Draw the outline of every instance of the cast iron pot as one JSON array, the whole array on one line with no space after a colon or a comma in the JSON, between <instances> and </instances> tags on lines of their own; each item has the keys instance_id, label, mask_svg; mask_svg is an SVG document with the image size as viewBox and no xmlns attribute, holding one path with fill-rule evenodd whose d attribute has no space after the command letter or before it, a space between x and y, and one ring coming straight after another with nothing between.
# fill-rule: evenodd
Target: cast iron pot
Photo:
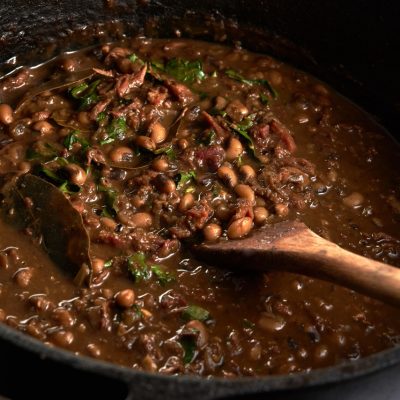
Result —
<instances>
[{"instance_id":1,"label":"cast iron pot","mask_svg":"<svg viewBox=\"0 0 400 400\"><path fill-rule=\"evenodd\" d=\"M243 0L171 0L88 0L84 1L70 0L2 0L0 4L0 65L0 73L6 73L21 64L40 62L60 52L139 33L155 36L169 37L178 35L231 43L240 40L247 49L267 52L315 74L364 107L393 133L400 133L395 130L400 109L400 81L399 66L400 34L395 1L365 0L337 1L325 0L254 0L250 2ZM217 379L202 379L188 376L170 377L131 370L84 357L78 357L61 349L51 348L6 326L0 325L0 394L12 398L73 398L85 396L118 399L220 399L224 398L313 399L383 399L392 400L400 398L400 385L398 381L400 370L400 346L360 360L310 372L281 376L229 380Z\"/></svg>"}]
</instances>

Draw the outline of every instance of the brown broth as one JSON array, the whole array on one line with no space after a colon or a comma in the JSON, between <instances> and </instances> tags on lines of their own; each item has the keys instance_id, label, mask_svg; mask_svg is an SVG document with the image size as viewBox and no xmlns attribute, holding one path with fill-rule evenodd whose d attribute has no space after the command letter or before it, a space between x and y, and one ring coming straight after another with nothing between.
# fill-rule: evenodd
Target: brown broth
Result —
<instances>
[{"instance_id":1,"label":"brown broth","mask_svg":"<svg viewBox=\"0 0 400 400\"><path fill-rule=\"evenodd\" d=\"M0 230L0 318L7 324L28 333L50 345L59 345L79 354L89 355L129 367L174 374L187 373L222 376L281 374L323 367L357 359L396 345L400 334L399 310L334 284L283 272L260 274L244 271L240 273L201 264L184 248L167 256L149 252L149 263L162 264L176 279L162 286L154 278L135 283L122 263L113 264L96 288L80 288L73 284L71 277L51 262L43 250L28 236L1 221ZM274 203L268 204L270 214L267 224L285 218L302 220L315 232L352 251L396 266L400 265L399 209L400 183L397 167L400 160L400 148L371 117L323 83L299 70L266 56L203 42L137 39L121 45L128 47L141 58L155 60L179 58L193 60L200 59L207 74L218 71L217 77L193 84L193 89L207 94L205 100L196 100L203 110L212 109L208 102L223 94L230 102L237 98L250 109L257 101L257 92L249 93L238 83L223 76L226 69L233 69L252 79L268 79L278 93L277 99L269 98L267 110L290 130L297 146L294 156L303 158L316 165L316 171L301 196L308 196L303 208L295 208L293 199L288 200L289 216L279 216ZM74 68L85 69L90 65L101 66L100 56L89 50L64 56L32 70L21 89L14 89L11 78L3 80L0 95L3 101L16 105L23 92L70 65L64 60L76 60ZM135 243L136 249L101 242L101 232L108 229L89 220L101 219L92 212L91 191L85 185L80 195L85 201L85 222L93 240L92 255L107 260L111 257L143 250ZM16 143L24 148L32 145L32 135L22 135L0 149L0 171L5 181L19 168L24 155L13 159L12 145ZM188 323L181 316L188 305L197 305L211 314L201 325L207 331L205 343L199 344L198 332L184 333ZM14 118L30 118L33 113L46 108L51 111L60 108L67 93L60 90L50 105L47 94L28 101ZM133 288L136 298L134 307L124 309L115 304L114 295L127 288ZM128 171L126 179L114 182L114 187L122 191L127 180L145 176L144 172ZM26 287L17 276L20 269L29 268L32 274ZM241 162L259 166L247 149ZM178 173L183 166L177 161L170 175ZM51 138L65 135L60 126ZM107 144L101 148L107 153L115 144ZM153 203L147 211L157 216ZM173 101L171 110L180 109ZM150 237L147 231L143 235L143 241ZM7 132L4 126L0 134L6 136ZM50 303L37 302L41 297ZM222 223L224 233L227 226Z\"/></svg>"}]
</instances>

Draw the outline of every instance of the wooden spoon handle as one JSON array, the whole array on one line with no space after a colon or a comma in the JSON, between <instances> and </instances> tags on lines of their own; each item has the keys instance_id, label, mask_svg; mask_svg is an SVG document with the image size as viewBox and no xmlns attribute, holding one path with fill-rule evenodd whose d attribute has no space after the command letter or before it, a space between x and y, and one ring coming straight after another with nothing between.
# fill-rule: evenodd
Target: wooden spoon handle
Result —
<instances>
[{"instance_id":1,"label":"wooden spoon handle","mask_svg":"<svg viewBox=\"0 0 400 400\"><path fill-rule=\"evenodd\" d=\"M279 242L274 252L283 252L281 259L286 270L296 272L334 282L358 291L396 306L400 306L400 269L358 255L343 249L335 244L320 237L308 228L295 236L286 237Z\"/></svg>"}]
</instances>

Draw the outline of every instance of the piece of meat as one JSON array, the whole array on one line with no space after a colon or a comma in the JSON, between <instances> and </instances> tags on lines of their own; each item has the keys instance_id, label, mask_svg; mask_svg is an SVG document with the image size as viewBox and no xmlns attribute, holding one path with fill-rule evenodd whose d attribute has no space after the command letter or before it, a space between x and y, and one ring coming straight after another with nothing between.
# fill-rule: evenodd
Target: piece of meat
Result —
<instances>
[{"instance_id":1,"label":"piece of meat","mask_svg":"<svg viewBox=\"0 0 400 400\"><path fill-rule=\"evenodd\" d=\"M138 72L131 74L126 74L119 76L116 80L116 91L119 97L123 97L130 93L132 89L140 87L143 84L147 70L147 65L144 65Z\"/></svg>"}]
</instances>

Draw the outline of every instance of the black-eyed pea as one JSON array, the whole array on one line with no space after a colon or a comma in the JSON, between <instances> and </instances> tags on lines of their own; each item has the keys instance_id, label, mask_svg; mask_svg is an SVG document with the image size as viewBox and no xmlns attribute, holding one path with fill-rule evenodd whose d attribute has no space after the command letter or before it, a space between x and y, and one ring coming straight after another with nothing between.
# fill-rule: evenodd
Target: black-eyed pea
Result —
<instances>
[{"instance_id":1,"label":"black-eyed pea","mask_svg":"<svg viewBox=\"0 0 400 400\"><path fill-rule=\"evenodd\" d=\"M92 271L94 275L98 275L103 272L105 263L103 259L99 258L94 258L92 261Z\"/></svg>"},{"instance_id":2,"label":"black-eyed pea","mask_svg":"<svg viewBox=\"0 0 400 400\"><path fill-rule=\"evenodd\" d=\"M4 125L8 125L12 123L14 119L13 114L13 109L7 104L3 103L1 104L0 105L0 122L4 124Z\"/></svg>"},{"instance_id":3,"label":"black-eyed pea","mask_svg":"<svg viewBox=\"0 0 400 400\"><path fill-rule=\"evenodd\" d=\"M201 348L207 344L209 336L208 331L206 327L201 321L197 320L193 320L189 322L188 322L185 327L186 329L195 331L197 335L196 340L196 345L200 348Z\"/></svg>"},{"instance_id":4,"label":"black-eyed pea","mask_svg":"<svg viewBox=\"0 0 400 400\"><path fill-rule=\"evenodd\" d=\"M36 122L33 126L33 129L40 132L42 135L46 135L50 134L54 131L54 127L49 122L44 120L45 121L40 121Z\"/></svg>"},{"instance_id":5,"label":"black-eyed pea","mask_svg":"<svg viewBox=\"0 0 400 400\"><path fill-rule=\"evenodd\" d=\"M220 166L222 167L218 168L217 173L218 176L227 186L234 187L237 185L238 179L236 174L233 170L233 169L228 166Z\"/></svg>"},{"instance_id":6,"label":"black-eyed pea","mask_svg":"<svg viewBox=\"0 0 400 400\"><path fill-rule=\"evenodd\" d=\"M253 203L255 199L255 195L253 190L249 185L243 184L237 184L234 189L237 196L244 199L249 201L249 202Z\"/></svg>"},{"instance_id":7,"label":"black-eyed pea","mask_svg":"<svg viewBox=\"0 0 400 400\"><path fill-rule=\"evenodd\" d=\"M187 193L183 195L180 201L178 208L180 212L185 212L190 209L193 205L195 201L194 195L191 193Z\"/></svg>"},{"instance_id":8,"label":"black-eyed pea","mask_svg":"<svg viewBox=\"0 0 400 400\"><path fill-rule=\"evenodd\" d=\"M231 239L237 239L241 238L245 236L249 233L252 228L253 224L253 220L249 217L244 217L233 221L229 226L227 232L228 237Z\"/></svg>"},{"instance_id":9,"label":"black-eyed pea","mask_svg":"<svg viewBox=\"0 0 400 400\"><path fill-rule=\"evenodd\" d=\"M137 137L135 141L136 145L140 147L150 151L154 151L156 148L156 146L154 142L150 137L144 136L140 135L142 136L137 136Z\"/></svg>"},{"instance_id":10,"label":"black-eyed pea","mask_svg":"<svg viewBox=\"0 0 400 400\"><path fill-rule=\"evenodd\" d=\"M349 195L343 198L342 201L344 205L350 208L356 208L361 206L364 201L364 196L361 194L357 192L354 192Z\"/></svg>"},{"instance_id":11,"label":"black-eyed pea","mask_svg":"<svg viewBox=\"0 0 400 400\"><path fill-rule=\"evenodd\" d=\"M150 137L154 143L158 144L163 142L166 140L167 136L167 131L165 127L160 123L159 122L155 122L155 123L151 125L149 129L150 133Z\"/></svg>"},{"instance_id":12,"label":"black-eyed pea","mask_svg":"<svg viewBox=\"0 0 400 400\"><path fill-rule=\"evenodd\" d=\"M232 137L226 150L225 155L226 153L226 158L228 161L232 161L236 159L241 155L243 151L243 147L239 139Z\"/></svg>"},{"instance_id":13,"label":"black-eyed pea","mask_svg":"<svg viewBox=\"0 0 400 400\"><path fill-rule=\"evenodd\" d=\"M239 170L239 172L243 180L246 182L256 177L256 173L254 169L254 168L249 165L245 164L247 165L242 165Z\"/></svg>"},{"instance_id":14,"label":"black-eyed pea","mask_svg":"<svg viewBox=\"0 0 400 400\"><path fill-rule=\"evenodd\" d=\"M150 228L153 222L153 218L152 217L149 213L145 212L134 213L130 218L130 226L137 228L141 228L145 229Z\"/></svg>"},{"instance_id":15,"label":"black-eyed pea","mask_svg":"<svg viewBox=\"0 0 400 400\"><path fill-rule=\"evenodd\" d=\"M206 241L215 241L220 237L222 233L222 229L220 225L214 223L210 223L203 228L203 234Z\"/></svg>"},{"instance_id":16,"label":"black-eyed pea","mask_svg":"<svg viewBox=\"0 0 400 400\"><path fill-rule=\"evenodd\" d=\"M134 305L135 297L135 292L131 289L126 289L119 292L115 295L115 300L117 305L123 308L129 308L133 306Z\"/></svg>"},{"instance_id":17,"label":"black-eyed pea","mask_svg":"<svg viewBox=\"0 0 400 400\"><path fill-rule=\"evenodd\" d=\"M67 347L71 345L74 340L74 336L72 332L68 331L59 331L52 334L52 339L56 345L63 347Z\"/></svg>"},{"instance_id":18,"label":"black-eyed pea","mask_svg":"<svg viewBox=\"0 0 400 400\"><path fill-rule=\"evenodd\" d=\"M279 203L275 205L275 213L280 217L285 217L289 214L289 210L288 205L287 205L283 203Z\"/></svg>"},{"instance_id":19,"label":"black-eyed pea","mask_svg":"<svg viewBox=\"0 0 400 400\"><path fill-rule=\"evenodd\" d=\"M260 225L264 224L269 215L269 214L268 210L264 207L260 206L254 208L254 221L256 225Z\"/></svg>"},{"instance_id":20,"label":"black-eyed pea","mask_svg":"<svg viewBox=\"0 0 400 400\"><path fill-rule=\"evenodd\" d=\"M115 148L109 153L110 160L117 163L121 162L128 161L130 161L133 157L133 151L131 148L124 146L120 146Z\"/></svg>"},{"instance_id":21,"label":"black-eyed pea","mask_svg":"<svg viewBox=\"0 0 400 400\"><path fill-rule=\"evenodd\" d=\"M70 163L72 164L69 164L64 167L64 171L66 171L69 177L70 182L79 186L81 186L85 184L87 177L87 175L85 171L79 165Z\"/></svg>"},{"instance_id":22,"label":"black-eyed pea","mask_svg":"<svg viewBox=\"0 0 400 400\"><path fill-rule=\"evenodd\" d=\"M161 157L153 160L152 165L152 167L155 171L160 172L164 172L168 170L169 166L168 160L163 157Z\"/></svg>"}]
</instances>

